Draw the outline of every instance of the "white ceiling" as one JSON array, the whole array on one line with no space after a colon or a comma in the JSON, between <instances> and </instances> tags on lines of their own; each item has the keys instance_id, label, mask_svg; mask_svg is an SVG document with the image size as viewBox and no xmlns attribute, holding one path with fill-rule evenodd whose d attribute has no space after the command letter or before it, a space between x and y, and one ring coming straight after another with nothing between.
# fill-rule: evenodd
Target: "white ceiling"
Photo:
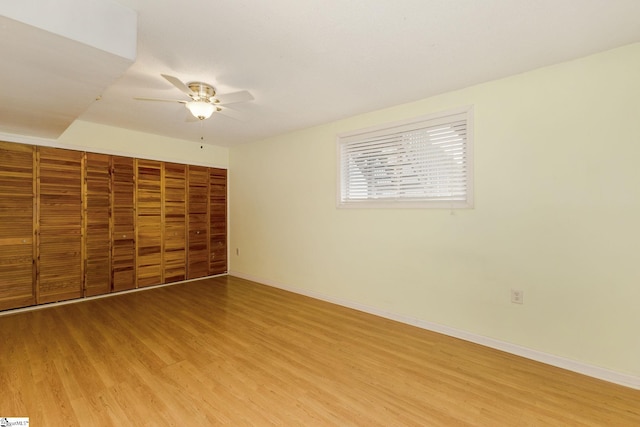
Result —
<instances>
[{"instance_id":1,"label":"white ceiling","mask_svg":"<svg viewBox=\"0 0 640 427\"><path fill-rule=\"evenodd\" d=\"M92 103L99 94L125 72L134 61L136 46L136 13L120 5L109 3L112 7L92 9L81 7L89 3L79 3L75 0L56 0L56 4L41 2L37 0L23 0L19 2L4 2L0 3L0 113L0 132L54 139L61 135ZM74 20L58 6L64 1L75 2L76 12L82 12L83 21ZM121 27L123 37L114 37L111 29L116 25Z\"/></svg>"},{"instance_id":2,"label":"white ceiling","mask_svg":"<svg viewBox=\"0 0 640 427\"><path fill-rule=\"evenodd\" d=\"M136 61L122 76L102 92L101 100L92 103L78 119L184 139L226 146L251 141L422 98L640 41L640 0L212 0L110 0L138 11L138 49ZM249 90L256 100L233 106L246 120L240 121L217 115L200 123L185 121L188 113L182 104L136 101L133 97L185 99L183 94L161 77L161 73L175 76L185 82L196 80L213 84L219 93ZM7 61L0 69L1 85L18 83L20 71L6 67ZM15 101L11 108L24 108L39 100L38 96L27 91L22 99ZM12 38L19 48L22 39ZM0 55L7 57L0 46Z\"/></svg>"}]
</instances>

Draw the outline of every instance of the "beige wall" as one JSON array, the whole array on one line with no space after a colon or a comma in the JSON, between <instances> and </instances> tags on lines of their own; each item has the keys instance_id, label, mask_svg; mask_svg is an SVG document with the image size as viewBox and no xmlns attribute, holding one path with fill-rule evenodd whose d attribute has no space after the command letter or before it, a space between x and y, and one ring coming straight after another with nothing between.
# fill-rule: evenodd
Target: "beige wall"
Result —
<instances>
[{"instance_id":1,"label":"beige wall","mask_svg":"<svg viewBox=\"0 0 640 427\"><path fill-rule=\"evenodd\" d=\"M34 141L34 144L49 145L101 153L121 155L131 157L223 168L228 168L228 148L210 145L134 131L82 121L75 121L60 137L57 141Z\"/></svg>"},{"instance_id":2,"label":"beige wall","mask_svg":"<svg viewBox=\"0 0 640 427\"><path fill-rule=\"evenodd\" d=\"M400 106L230 149L230 270L271 283L465 331L630 376L640 376L640 167L640 43L611 51ZM467 105L475 105L475 208L470 210L336 209L336 133ZM524 305L510 304L510 288L524 289Z\"/></svg>"}]
</instances>

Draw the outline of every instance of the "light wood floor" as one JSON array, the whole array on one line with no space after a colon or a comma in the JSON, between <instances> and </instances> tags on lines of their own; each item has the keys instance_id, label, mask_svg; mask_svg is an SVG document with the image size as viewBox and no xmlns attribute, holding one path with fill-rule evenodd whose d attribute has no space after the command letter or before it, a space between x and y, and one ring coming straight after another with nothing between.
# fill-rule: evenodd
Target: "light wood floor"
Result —
<instances>
[{"instance_id":1,"label":"light wood floor","mask_svg":"<svg viewBox=\"0 0 640 427\"><path fill-rule=\"evenodd\" d=\"M492 426L640 426L640 391L632 390L377 317L231 277L210 279L0 317L0 416L28 416L32 426L147 426L272 425L299 426L450 426L469 425Z\"/></svg>"}]
</instances>

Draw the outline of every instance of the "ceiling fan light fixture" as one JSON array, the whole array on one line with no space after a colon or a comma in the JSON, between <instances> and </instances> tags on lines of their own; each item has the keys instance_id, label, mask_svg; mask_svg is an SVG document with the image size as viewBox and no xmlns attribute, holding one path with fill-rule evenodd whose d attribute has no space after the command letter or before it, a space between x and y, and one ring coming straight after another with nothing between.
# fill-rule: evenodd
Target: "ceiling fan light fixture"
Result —
<instances>
[{"instance_id":1,"label":"ceiling fan light fixture","mask_svg":"<svg viewBox=\"0 0 640 427\"><path fill-rule=\"evenodd\" d=\"M185 103L186 107L191 113L195 117L201 120L209 118L213 113L216 109L214 105L204 100L196 100Z\"/></svg>"}]
</instances>

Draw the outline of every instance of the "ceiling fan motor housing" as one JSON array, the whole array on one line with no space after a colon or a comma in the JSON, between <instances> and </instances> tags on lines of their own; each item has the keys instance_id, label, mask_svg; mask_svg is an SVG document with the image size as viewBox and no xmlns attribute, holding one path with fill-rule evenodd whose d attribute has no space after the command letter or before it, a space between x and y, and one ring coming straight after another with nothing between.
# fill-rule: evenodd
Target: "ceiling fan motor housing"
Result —
<instances>
[{"instance_id":1,"label":"ceiling fan motor housing","mask_svg":"<svg viewBox=\"0 0 640 427\"><path fill-rule=\"evenodd\" d=\"M191 97L195 100L201 100L210 101L210 98L214 97L216 93L214 88L206 83L198 82L191 82L187 84L188 88L192 91Z\"/></svg>"}]
</instances>

